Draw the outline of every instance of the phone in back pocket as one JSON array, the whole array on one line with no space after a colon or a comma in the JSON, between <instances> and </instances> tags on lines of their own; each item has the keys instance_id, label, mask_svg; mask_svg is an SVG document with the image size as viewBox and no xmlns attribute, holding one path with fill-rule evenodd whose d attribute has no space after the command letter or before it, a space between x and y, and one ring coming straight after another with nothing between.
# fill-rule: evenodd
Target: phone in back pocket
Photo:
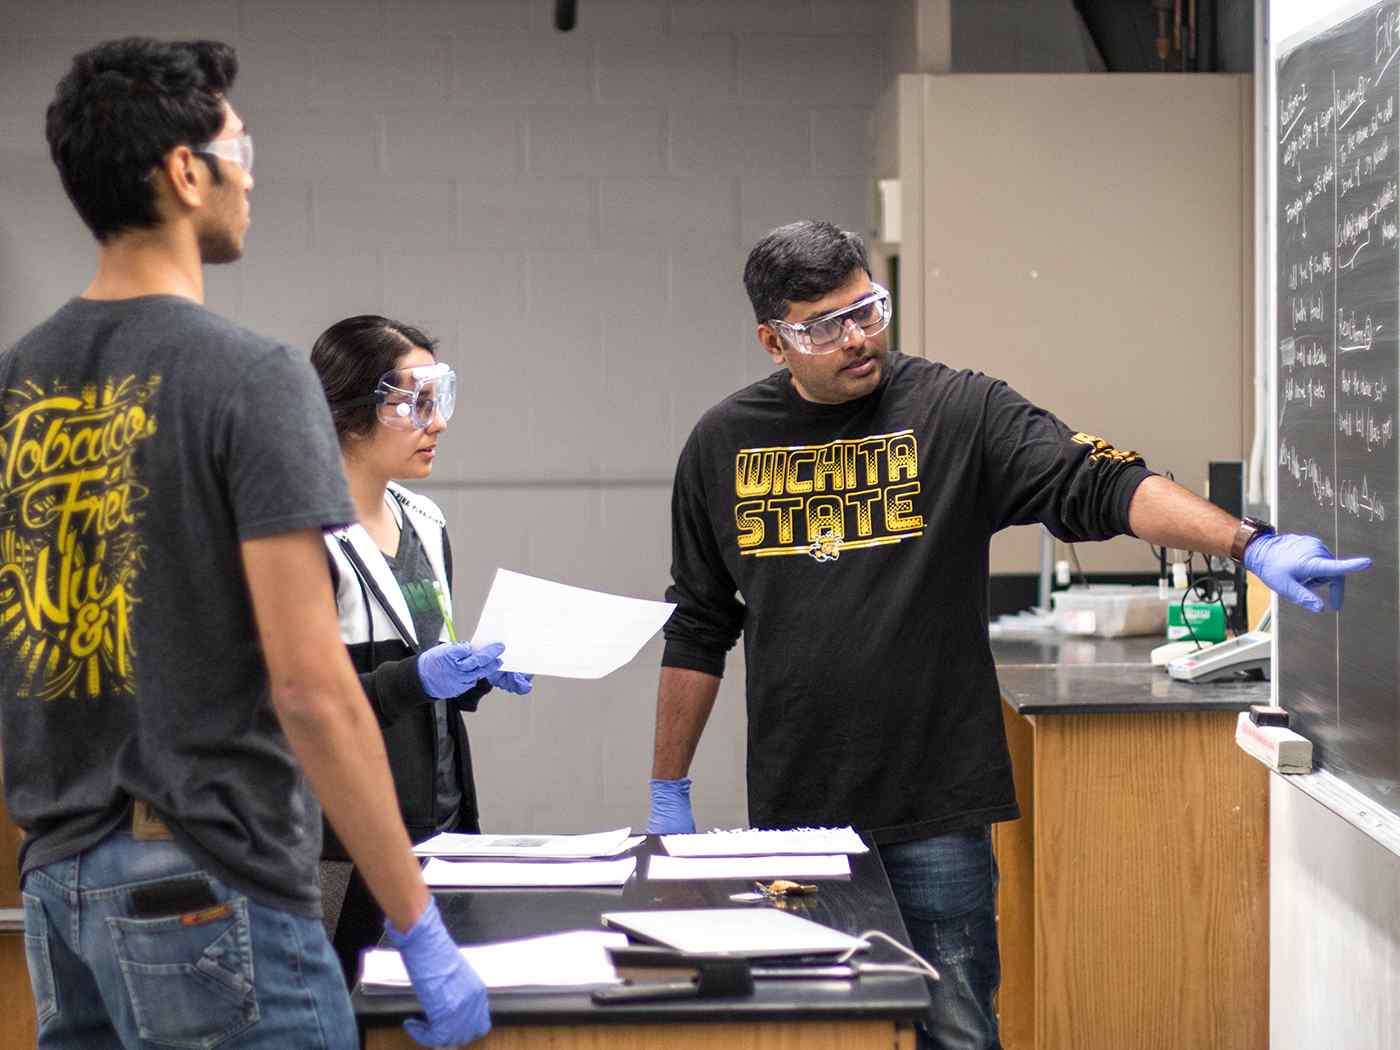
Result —
<instances>
[{"instance_id":1,"label":"phone in back pocket","mask_svg":"<svg viewBox=\"0 0 1400 1050\"><path fill-rule=\"evenodd\" d=\"M217 905L218 901L207 878L201 877L192 877L165 881L135 888L131 891L132 913L137 918L154 918L172 916L203 910Z\"/></svg>"}]
</instances>

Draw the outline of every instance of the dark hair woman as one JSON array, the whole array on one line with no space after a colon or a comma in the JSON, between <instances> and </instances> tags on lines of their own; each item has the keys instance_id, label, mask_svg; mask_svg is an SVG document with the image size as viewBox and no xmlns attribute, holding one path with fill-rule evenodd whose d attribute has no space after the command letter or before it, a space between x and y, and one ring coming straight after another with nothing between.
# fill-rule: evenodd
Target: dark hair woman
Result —
<instances>
[{"instance_id":1,"label":"dark hair woman","mask_svg":"<svg viewBox=\"0 0 1400 1050\"><path fill-rule=\"evenodd\" d=\"M359 523L326 534L342 636L380 722L406 828L415 843L443 831L478 832L479 828L468 738L462 717L493 687L517 694L531 691L530 676L500 670L501 645L474 648L455 639L451 615L452 558L443 514L433 501L397 484L431 475L439 438L454 410L456 374L435 356L436 342L421 330L381 316L365 315L344 319L323 332L313 347L312 359L330 406ZM379 940L383 920L358 872L351 870L333 941L349 983L354 981L359 952ZM327 827L325 858L344 861L345 853Z\"/></svg>"}]
</instances>

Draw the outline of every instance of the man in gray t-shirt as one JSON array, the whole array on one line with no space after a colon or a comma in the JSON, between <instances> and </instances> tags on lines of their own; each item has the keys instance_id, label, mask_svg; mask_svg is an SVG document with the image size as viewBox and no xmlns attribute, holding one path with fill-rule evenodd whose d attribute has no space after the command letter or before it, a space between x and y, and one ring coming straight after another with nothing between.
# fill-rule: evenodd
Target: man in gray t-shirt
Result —
<instances>
[{"instance_id":1,"label":"man in gray t-shirt","mask_svg":"<svg viewBox=\"0 0 1400 1050\"><path fill-rule=\"evenodd\" d=\"M249 333L203 309L203 264L238 260L249 221L253 144L227 97L238 67L227 45L126 38L78 54L47 111L47 139L66 192L98 241L98 274L84 291L0 356L0 724L7 809L26 835L20 855L26 948L42 1050L121 1045L219 1046L227 1050L343 1050L358 1044L343 975L320 922L316 871L321 821L309 785L387 916L386 935L401 954L428 1021L408 1021L409 1034L426 1045L462 1044L490 1029L485 987L451 942L408 845L378 727L340 638L321 531L354 518L328 408L306 355Z\"/></svg>"},{"instance_id":2,"label":"man in gray t-shirt","mask_svg":"<svg viewBox=\"0 0 1400 1050\"><path fill-rule=\"evenodd\" d=\"M276 720L241 563L240 542L300 529L329 527L355 520L328 411L317 380L304 355L243 330L185 298L161 295L106 301L74 298L0 359L0 532L13 552L1 565L0 605L15 614L0 640L0 717L10 813L28 833L20 851L22 873L95 845L127 817L132 798L147 801L164 818L181 846L231 885L278 908L318 917L319 811L305 793L299 768Z\"/></svg>"}]
</instances>

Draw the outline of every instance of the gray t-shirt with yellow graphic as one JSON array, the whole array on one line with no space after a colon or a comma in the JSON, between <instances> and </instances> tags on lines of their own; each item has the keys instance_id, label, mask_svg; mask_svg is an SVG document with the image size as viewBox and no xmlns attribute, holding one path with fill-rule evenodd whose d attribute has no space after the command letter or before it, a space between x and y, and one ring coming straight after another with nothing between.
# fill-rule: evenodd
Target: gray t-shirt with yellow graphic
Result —
<instances>
[{"instance_id":1,"label":"gray t-shirt with yellow graphic","mask_svg":"<svg viewBox=\"0 0 1400 1050\"><path fill-rule=\"evenodd\" d=\"M320 814L275 717L240 556L241 541L293 531L337 526L355 518L324 396L305 354L244 330L184 298L156 296L108 302L74 299L0 357L0 727L7 806L27 836L20 851L24 872L89 848L123 821L132 798L148 800L199 863L256 899L312 917L320 913L315 864L320 848Z\"/></svg>"}]
</instances>

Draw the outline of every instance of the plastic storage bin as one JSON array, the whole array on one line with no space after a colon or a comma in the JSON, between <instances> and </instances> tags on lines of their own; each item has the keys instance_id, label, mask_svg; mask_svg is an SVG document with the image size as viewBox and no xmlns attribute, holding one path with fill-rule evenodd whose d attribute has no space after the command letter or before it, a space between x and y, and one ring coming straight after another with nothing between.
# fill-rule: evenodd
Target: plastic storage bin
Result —
<instances>
[{"instance_id":1,"label":"plastic storage bin","mask_svg":"<svg viewBox=\"0 0 1400 1050\"><path fill-rule=\"evenodd\" d=\"M1052 593L1051 598L1057 626L1062 633L1103 637L1164 634L1169 603L1180 599L1181 591L1169 591L1167 600L1160 597L1157 585L1125 585L1107 584L1088 587L1076 587Z\"/></svg>"}]
</instances>

